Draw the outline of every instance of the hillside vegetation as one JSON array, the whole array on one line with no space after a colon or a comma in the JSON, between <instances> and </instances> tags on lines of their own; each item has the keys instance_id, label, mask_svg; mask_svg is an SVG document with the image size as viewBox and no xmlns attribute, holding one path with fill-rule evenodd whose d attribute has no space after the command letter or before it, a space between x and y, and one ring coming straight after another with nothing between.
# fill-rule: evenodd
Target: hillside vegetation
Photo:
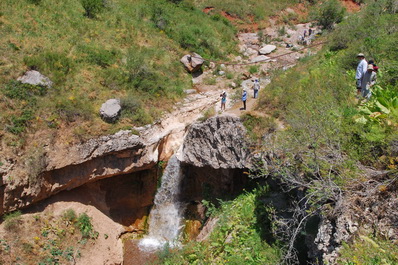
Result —
<instances>
[{"instance_id":1,"label":"hillside vegetation","mask_svg":"<svg viewBox=\"0 0 398 265\"><path fill-rule=\"evenodd\" d=\"M252 173L254 177L266 177L275 179L281 185L281 189L296 195L295 207L289 209L292 215L287 218L280 214L284 210L274 211L264 203L262 213L269 218L268 222L260 218L262 227L269 225L268 232L272 234L271 238L262 238L268 242L279 242L270 246L279 252L282 263L295 264L304 252L298 253L293 250L300 244L300 235L309 235L307 229L312 226L307 224L315 216L336 217L344 200L350 201L349 193L355 193L357 185L365 188L370 183L375 183L377 194L381 194L387 198L397 190L398 143L398 54L397 50L398 30L398 9L394 0L375 1L369 0L359 13L348 16L338 25L329 22L325 24L325 38L329 41L318 54L301 59L298 65L286 71L275 71L272 75L272 83L261 92L257 111L268 113L286 125L286 131L270 132L261 120L245 116L246 123L250 124L249 133L255 133L265 140L262 146L263 160ZM353 240L343 245L337 264L395 264L397 247L388 237L382 235L376 225L371 235L367 229L360 229ZM186 247L182 252L176 253L167 259L175 264L188 264L202 254L191 254L193 249L223 249L219 252L216 250L212 261L197 264L225 263L230 264L256 264L256 251L250 252L244 261L236 262L242 252L235 250L226 262L224 258L228 249L241 239L232 237L233 241L198 243ZM356 99L355 70L358 63L356 56L360 52L365 53L368 60L373 59L380 68L377 84L373 89L373 95L369 101ZM320 16L331 16L338 22L343 18L338 15L341 11L338 2L330 1L313 14L321 24ZM373 178L362 170L366 167L373 169L378 178ZM245 225L243 234L251 232L257 225ZM212 234L217 234L225 225L222 221ZM218 216L231 211L231 207L213 215ZM234 232L229 231L219 237L224 239ZM265 264L273 264L273 258L270 258ZM269 251L270 245L261 248L265 251ZM247 242L241 242L242 250ZM355 212L359 217L364 213ZM235 213L230 213L231 221ZM318 224L311 224L315 229ZM385 175L377 175L380 171ZM242 199L238 198L232 204Z\"/></svg>"},{"instance_id":2,"label":"hillside vegetation","mask_svg":"<svg viewBox=\"0 0 398 265\"><path fill-rule=\"evenodd\" d=\"M170 109L173 103L184 95L183 91L192 87L190 78L178 60L188 52L194 51L206 58L228 60L229 55L234 55L236 47L236 28L219 12L226 11L234 16L244 18L252 16L261 19L295 1L254 1L245 6L222 1L184 1L114 0L110 1L94 0L71 0L65 1L41 0L6 0L0 2L0 53L0 89L2 94L0 124L0 129L7 145L20 147L25 145L24 136L42 130L52 130L74 128L73 135L82 141L92 136L116 132L120 129L147 124L161 117L162 112ZM98 111L102 103L108 99L117 97L121 99L124 110L118 123L109 125L99 119ZM37 70L48 77L55 83L51 89L33 87L14 81L28 69ZM208 14L202 13L202 8L213 5L217 10Z\"/></svg>"}]
</instances>

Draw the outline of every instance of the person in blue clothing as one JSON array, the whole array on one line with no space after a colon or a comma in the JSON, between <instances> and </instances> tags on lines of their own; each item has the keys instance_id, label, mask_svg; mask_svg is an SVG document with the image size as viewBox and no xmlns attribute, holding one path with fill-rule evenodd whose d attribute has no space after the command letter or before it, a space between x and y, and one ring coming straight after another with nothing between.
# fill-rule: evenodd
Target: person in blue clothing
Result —
<instances>
[{"instance_id":1,"label":"person in blue clothing","mask_svg":"<svg viewBox=\"0 0 398 265\"><path fill-rule=\"evenodd\" d=\"M243 89L242 96L243 107L242 110L246 110L246 106L247 94L246 89Z\"/></svg>"},{"instance_id":2,"label":"person in blue clothing","mask_svg":"<svg viewBox=\"0 0 398 265\"><path fill-rule=\"evenodd\" d=\"M226 91L224 91L220 94L221 100L221 111L224 110L225 110L226 101L226 97L227 97Z\"/></svg>"}]
</instances>

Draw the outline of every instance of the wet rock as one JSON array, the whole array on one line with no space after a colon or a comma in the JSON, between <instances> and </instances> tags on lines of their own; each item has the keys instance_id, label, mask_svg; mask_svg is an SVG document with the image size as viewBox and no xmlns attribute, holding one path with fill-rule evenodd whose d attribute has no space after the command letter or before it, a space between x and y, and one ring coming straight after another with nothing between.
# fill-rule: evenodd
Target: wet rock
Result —
<instances>
[{"instance_id":1,"label":"wet rock","mask_svg":"<svg viewBox=\"0 0 398 265\"><path fill-rule=\"evenodd\" d=\"M269 54L276 49L276 46L274 45L266 45L260 49L259 52L260 55L265 55Z\"/></svg>"},{"instance_id":2,"label":"wet rock","mask_svg":"<svg viewBox=\"0 0 398 265\"><path fill-rule=\"evenodd\" d=\"M49 78L43 75L39 72L34 70L29 70L31 71L28 71L22 76L17 79L19 81L22 83L26 84L44 86L50 88L52 87L53 83Z\"/></svg>"},{"instance_id":3,"label":"wet rock","mask_svg":"<svg viewBox=\"0 0 398 265\"><path fill-rule=\"evenodd\" d=\"M121 110L120 100L116 99L110 99L103 103L100 110L100 115L103 120L109 123L111 123L115 122L118 118L120 114Z\"/></svg>"}]
</instances>

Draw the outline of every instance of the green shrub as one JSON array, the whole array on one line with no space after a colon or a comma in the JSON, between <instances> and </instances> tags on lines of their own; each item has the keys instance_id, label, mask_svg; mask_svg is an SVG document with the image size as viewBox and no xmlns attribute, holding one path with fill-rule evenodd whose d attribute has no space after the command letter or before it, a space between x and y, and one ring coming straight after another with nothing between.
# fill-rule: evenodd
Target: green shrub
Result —
<instances>
[{"instance_id":1,"label":"green shrub","mask_svg":"<svg viewBox=\"0 0 398 265\"><path fill-rule=\"evenodd\" d=\"M21 219L21 212L19 211L14 211L14 212L7 214L3 216L4 224L4 228L9 231L16 229L17 229Z\"/></svg>"},{"instance_id":2,"label":"green shrub","mask_svg":"<svg viewBox=\"0 0 398 265\"><path fill-rule=\"evenodd\" d=\"M322 3L320 7L317 11L317 12L312 14L313 19L317 21L318 25L322 26L323 29L325 29L329 30L334 28L334 24L339 23L343 20L345 13L345 8L336 0L329 0L323 3Z\"/></svg>"},{"instance_id":3,"label":"green shrub","mask_svg":"<svg viewBox=\"0 0 398 265\"><path fill-rule=\"evenodd\" d=\"M37 95L41 96L45 95L47 91L47 87L43 86L37 86L28 84L24 84L18 81L12 80L11 80L4 86L3 93L8 97L12 99L27 100L31 100L33 96Z\"/></svg>"},{"instance_id":4,"label":"green shrub","mask_svg":"<svg viewBox=\"0 0 398 265\"><path fill-rule=\"evenodd\" d=\"M73 61L68 57L66 53L61 53L49 51L45 51L45 52L30 56L26 56L24 59L25 64L31 69L40 71L42 73L49 75L50 79L57 83L64 81L69 73L71 72L73 65Z\"/></svg>"},{"instance_id":5,"label":"green shrub","mask_svg":"<svg viewBox=\"0 0 398 265\"><path fill-rule=\"evenodd\" d=\"M249 68L249 72L252 74L254 74L258 72L260 67L259 65L251 65Z\"/></svg>"},{"instance_id":6,"label":"green shrub","mask_svg":"<svg viewBox=\"0 0 398 265\"><path fill-rule=\"evenodd\" d=\"M114 49L110 50L110 51L99 47L91 46L83 46L79 49L86 55L86 59L89 63L96 64L104 68L109 66L115 63L119 55L118 51Z\"/></svg>"},{"instance_id":7,"label":"green shrub","mask_svg":"<svg viewBox=\"0 0 398 265\"><path fill-rule=\"evenodd\" d=\"M77 217L76 212L72 209L68 209L64 211L63 216L64 219L71 222L75 222L77 219Z\"/></svg>"},{"instance_id":8,"label":"green shrub","mask_svg":"<svg viewBox=\"0 0 398 265\"><path fill-rule=\"evenodd\" d=\"M86 238L91 236L93 232L93 227L91 223L91 218L85 213L81 213L77 219L77 225L79 229L82 234L82 236Z\"/></svg>"},{"instance_id":9,"label":"green shrub","mask_svg":"<svg viewBox=\"0 0 398 265\"><path fill-rule=\"evenodd\" d=\"M89 18L94 18L103 10L105 6L104 4L104 0L80 0L81 3L85 11L85 16Z\"/></svg>"},{"instance_id":10,"label":"green shrub","mask_svg":"<svg viewBox=\"0 0 398 265\"><path fill-rule=\"evenodd\" d=\"M25 132L26 128L27 127L29 123L34 117L33 111L29 109L26 109L22 111L21 115L12 115L11 118L11 124L7 126L7 130L14 134L16 134L18 135L24 132Z\"/></svg>"}]
</instances>

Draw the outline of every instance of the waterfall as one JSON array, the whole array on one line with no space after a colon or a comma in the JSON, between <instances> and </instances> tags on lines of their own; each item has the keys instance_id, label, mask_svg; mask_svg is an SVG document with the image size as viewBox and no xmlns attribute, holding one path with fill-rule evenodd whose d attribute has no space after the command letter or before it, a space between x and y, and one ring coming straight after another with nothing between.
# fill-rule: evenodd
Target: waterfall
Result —
<instances>
[{"instance_id":1,"label":"waterfall","mask_svg":"<svg viewBox=\"0 0 398 265\"><path fill-rule=\"evenodd\" d=\"M182 178L182 174L180 166L181 163L174 154L169 161L162 177L161 187L158 190L157 194L155 195L154 206L151 211L149 217L149 234L139 242L140 249L144 251L153 251L159 249L167 243L172 247L179 246L177 241L181 226L182 216L184 209L184 205L178 201L179 190Z\"/></svg>"}]
</instances>

